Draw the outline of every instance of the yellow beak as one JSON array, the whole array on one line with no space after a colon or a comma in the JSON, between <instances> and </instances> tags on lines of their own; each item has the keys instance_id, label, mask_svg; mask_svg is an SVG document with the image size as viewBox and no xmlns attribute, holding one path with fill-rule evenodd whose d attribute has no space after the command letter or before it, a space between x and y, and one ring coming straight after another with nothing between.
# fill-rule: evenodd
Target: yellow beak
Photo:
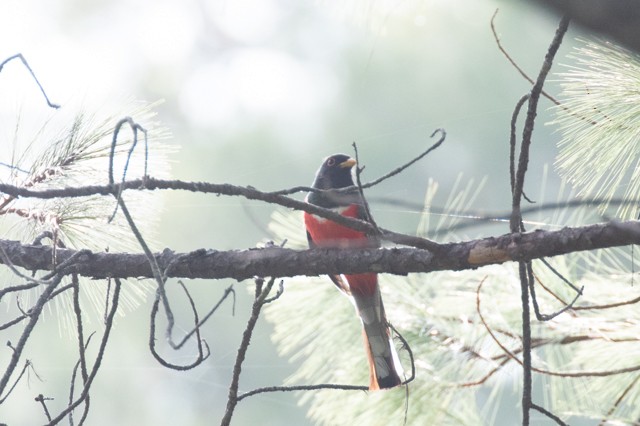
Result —
<instances>
[{"instance_id":1,"label":"yellow beak","mask_svg":"<svg viewBox=\"0 0 640 426\"><path fill-rule=\"evenodd\" d=\"M356 163L355 159L351 158L349 158L349 159L339 164L339 167L342 168L350 168L356 165Z\"/></svg>"}]
</instances>

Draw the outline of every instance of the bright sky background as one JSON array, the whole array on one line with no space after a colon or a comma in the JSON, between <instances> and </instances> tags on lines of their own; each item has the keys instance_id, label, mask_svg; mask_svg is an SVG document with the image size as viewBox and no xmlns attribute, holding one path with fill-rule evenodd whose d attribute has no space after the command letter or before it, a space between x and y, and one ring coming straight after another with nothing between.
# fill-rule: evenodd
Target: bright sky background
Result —
<instances>
[{"instance_id":1,"label":"bright sky background","mask_svg":"<svg viewBox=\"0 0 640 426\"><path fill-rule=\"evenodd\" d=\"M309 118L336 93L338 83L332 68L318 69L314 63L314 54L296 58L263 42L274 38L286 12L273 1L202 2L198 1L96 2L35 2L10 0L3 3L0 19L3 42L0 46L4 55L20 52L24 54L52 98L63 105L110 102L119 97L129 97L139 91L139 80L152 69L154 81L146 81L158 95L167 90L176 90L180 110L197 124L206 126L229 125L245 114L292 120ZM11 75L3 74L17 93L27 96L35 92L33 85ZM303 40L298 40L300 50L312 50ZM200 52L208 49L217 50L215 55L205 56ZM20 67L15 63L6 68L5 74ZM291 117L282 117L282 111L290 113Z\"/></svg>"}]
</instances>

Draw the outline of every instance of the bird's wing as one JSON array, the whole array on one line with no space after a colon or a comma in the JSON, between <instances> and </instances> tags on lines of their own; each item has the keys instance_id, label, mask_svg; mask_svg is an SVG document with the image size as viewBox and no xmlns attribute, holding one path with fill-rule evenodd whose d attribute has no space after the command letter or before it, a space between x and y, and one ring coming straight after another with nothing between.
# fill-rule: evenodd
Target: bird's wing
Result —
<instances>
[{"instance_id":1,"label":"bird's wing","mask_svg":"<svg viewBox=\"0 0 640 426\"><path fill-rule=\"evenodd\" d=\"M342 275L329 275L329 277L333 283L337 286L338 289L348 295L351 295L350 289L348 284ZM317 246L313 240L309 232L306 231L308 243L310 248L316 248Z\"/></svg>"}]
</instances>

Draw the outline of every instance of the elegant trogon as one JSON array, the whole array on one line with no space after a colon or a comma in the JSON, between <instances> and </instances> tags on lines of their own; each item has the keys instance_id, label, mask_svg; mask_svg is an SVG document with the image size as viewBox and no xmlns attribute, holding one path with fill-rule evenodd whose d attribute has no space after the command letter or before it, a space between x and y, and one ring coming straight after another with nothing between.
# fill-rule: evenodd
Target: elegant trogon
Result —
<instances>
[{"instance_id":1,"label":"elegant trogon","mask_svg":"<svg viewBox=\"0 0 640 426\"><path fill-rule=\"evenodd\" d=\"M365 347L369 362L370 378L370 390L390 388L401 384L400 373L401 369L397 353L392 343L378 284L377 274L373 273L336 275L330 277L339 289L352 298L362 322ZM359 192L354 186L352 170L356 164L355 160L344 154L337 154L326 158L317 172L312 187L321 190L328 190L352 187L351 191L329 192L309 192L306 198L306 202L322 207L331 209L345 216L366 220L363 201ZM372 248L380 246L378 240L359 231L345 227L334 222L305 212L304 219L310 247L339 248Z\"/></svg>"}]
</instances>

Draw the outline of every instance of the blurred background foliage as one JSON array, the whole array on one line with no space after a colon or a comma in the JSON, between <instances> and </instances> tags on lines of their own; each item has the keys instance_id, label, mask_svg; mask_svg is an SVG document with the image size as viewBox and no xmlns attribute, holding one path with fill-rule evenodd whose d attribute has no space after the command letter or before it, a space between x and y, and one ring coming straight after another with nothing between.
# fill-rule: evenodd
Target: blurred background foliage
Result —
<instances>
[{"instance_id":1,"label":"blurred background foliage","mask_svg":"<svg viewBox=\"0 0 640 426\"><path fill-rule=\"evenodd\" d=\"M499 53L489 27L495 8L501 8L496 23L502 42L523 68L535 77L558 20L525 1L402 1L298 2L283 0L92 1L64 0L43 3L32 0L4 0L0 6L0 58L23 52L51 97L69 117L79 112L136 114L121 109L131 97L149 102L164 101L154 108L156 118L173 133L170 142L150 146L152 151L167 143L177 148L168 156L173 178L254 186L267 191L310 183L322 157L337 152L351 153L351 142L357 142L366 181L379 176L426 149L432 130L445 127L449 137L441 148L401 175L367 192L379 225L401 232L430 234L436 221L451 221L452 216L440 216L436 208L449 206L452 212L471 207L473 215L507 211L510 205L508 174L508 131L514 103L531 87ZM117 322L92 398L90 419L106 424L212 424L222 416L235 353L248 312L251 281L238 284L235 311L229 304L213 318L204 335L212 349L212 357L202 366L185 374L165 370L153 360L147 348L149 300ZM179 252L198 248L243 249L275 236L268 228L275 207L238 199L170 192L150 195L154 202L140 220L159 223L146 231L156 250L167 246ZM18 387L11 403L0 405L0 420L13 424L36 424L44 419L32 399L38 393L56 397L51 408L64 406L69 371L75 361L74 342L58 329L59 311L52 310L33 338L28 355L42 381L33 376ZM12 163L11 154L34 137L44 121L59 113L48 110L23 67L11 63L0 74L1 162ZM297 370L309 356L303 351L292 362L279 355L271 339L275 324L260 321L241 376L241 390L282 383ZM557 127L542 125L551 120L550 103L544 100L538 118L525 191L539 201L559 197L561 182L552 166L557 154ZM242 401L234 417L234 425L311 424L307 411L292 394L268 394ZM487 424L512 425L520 392L515 377L487 413L479 413ZM286 297L270 307L270 317L282 306L275 336L287 335L287 328L305 324L294 312L305 312L305 306ZM229 283L194 280L187 283L202 311L213 305ZM508 232L506 222L454 234L439 234L443 240ZM411 327L391 305L416 302L402 298L403 279L393 277L395 291L387 309L392 320ZM573 64L577 60L568 56L580 32L572 28L561 48L557 63ZM430 200L434 212L424 217L422 209L431 178L440 187ZM413 309L446 309L448 303L429 300L434 290L424 286L425 304ZM196 355L193 347L177 353L165 352L172 361L187 363ZM537 219L548 227L560 226L572 218L548 215ZM190 327L188 305L175 303L184 330ZM455 306L460 315L474 316L474 300ZM414 393L409 410L418 410L429 394ZM286 293L306 290L310 283L290 280ZM489 388L475 397L479 407L493 395ZM458 282L465 292L475 291L476 279ZM315 405L313 419L340 423L340 419L320 416ZM380 396L357 395L369 404L381 403ZM350 327L357 332L357 321L346 303ZM551 93L561 92L557 79L545 87ZM15 306L4 304L0 316L15 312ZM301 224L298 234L275 235L292 239L304 237ZM106 235L95 244L116 247ZM183 296L176 288L173 296L177 302ZM341 362L327 357L326 362L336 366ZM473 420L476 413L457 413ZM333 291L324 279L317 284ZM9 350L0 353L3 366ZM427 278L434 284L438 278L434 273ZM465 198L450 198L465 191ZM161 174L153 166L150 175Z\"/></svg>"}]
</instances>

